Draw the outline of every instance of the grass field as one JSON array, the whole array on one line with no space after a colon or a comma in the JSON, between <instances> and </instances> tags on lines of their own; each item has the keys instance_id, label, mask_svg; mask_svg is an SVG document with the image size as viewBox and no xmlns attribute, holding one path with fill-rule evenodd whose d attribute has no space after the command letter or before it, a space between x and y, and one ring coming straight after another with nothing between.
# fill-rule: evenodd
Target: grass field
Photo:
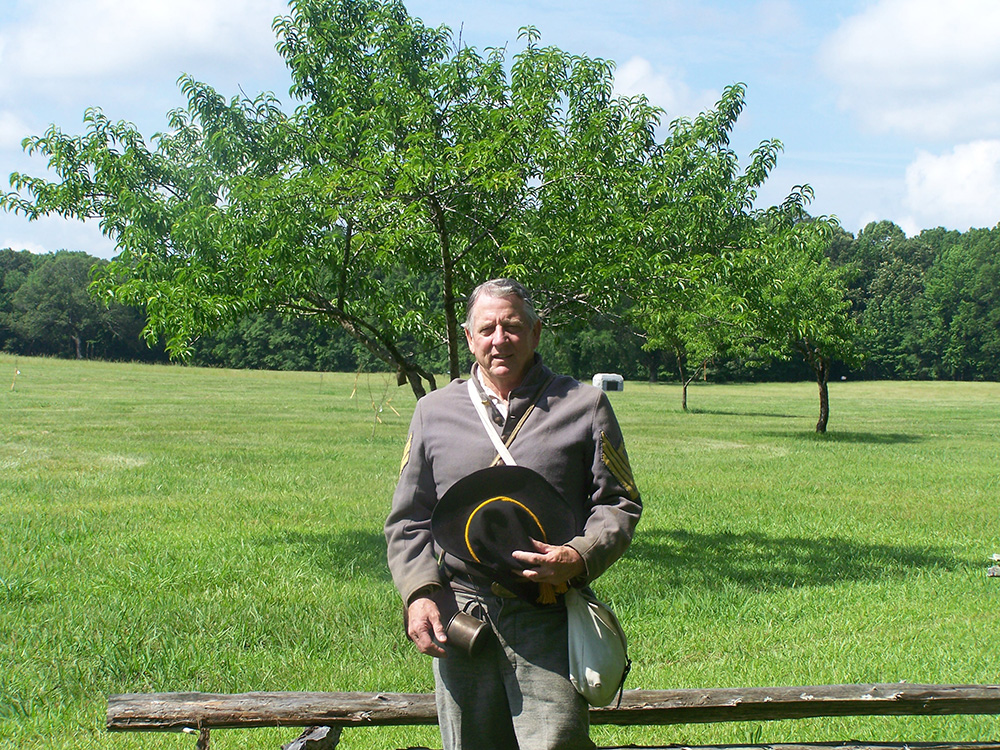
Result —
<instances>
[{"instance_id":1,"label":"grass field","mask_svg":"<svg viewBox=\"0 0 1000 750\"><path fill-rule=\"evenodd\" d=\"M107 734L103 727L106 696L117 692L295 690L430 691L430 665L402 637L399 606L385 566L382 528L414 399L383 375L251 372L0 357L0 746L15 748L194 748L193 738L172 734ZM1000 579L986 577L989 557L1000 549L1000 383L833 383L829 435L813 434L818 408L815 384L704 385L691 389L691 413L682 413L678 386L631 383L612 395L644 499L645 512L631 552L595 585L614 604L630 634L634 665L629 688L757 686L896 681L995 684L1000 660ZM690 743L862 739L883 740L996 739L1000 733L995 717L879 718L593 730L598 743ZM439 743L435 728L346 731L342 748L388 748ZM295 729L213 732L212 747L277 749L298 733Z\"/></svg>"}]
</instances>

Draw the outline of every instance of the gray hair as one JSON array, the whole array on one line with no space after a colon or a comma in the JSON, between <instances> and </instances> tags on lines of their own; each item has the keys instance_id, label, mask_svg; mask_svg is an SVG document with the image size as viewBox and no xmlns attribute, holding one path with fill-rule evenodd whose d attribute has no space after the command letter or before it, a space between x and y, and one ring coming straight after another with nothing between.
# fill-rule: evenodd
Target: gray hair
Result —
<instances>
[{"instance_id":1,"label":"gray hair","mask_svg":"<svg viewBox=\"0 0 1000 750\"><path fill-rule=\"evenodd\" d=\"M492 298L516 297L522 301L525 314L528 318L527 323L532 327L541 319L536 311L529 291L521 284L513 279L505 278L498 278L484 282L476 287L468 298L466 308L466 319L463 325L467 328L471 325L473 308L480 297L485 296Z\"/></svg>"}]
</instances>

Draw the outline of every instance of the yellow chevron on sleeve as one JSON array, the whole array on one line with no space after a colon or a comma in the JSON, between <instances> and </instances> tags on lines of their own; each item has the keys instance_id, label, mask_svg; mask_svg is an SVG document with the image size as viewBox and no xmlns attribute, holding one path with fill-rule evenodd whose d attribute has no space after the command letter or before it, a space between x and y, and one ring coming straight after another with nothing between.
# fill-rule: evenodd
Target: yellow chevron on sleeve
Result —
<instances>
[{"instance_id":1,"label":"yellow chevron on sleeve","mask_svg":"<svg viewBox=\"0 0 1000 750\"><path fill-rule=\"evenodd\" d=\"M404 448L399 470L399 474L401 475L410 458L411 449L413 437L413 433L411 432L405 445Z\"/></svg>"},{"instance_id":2,"label":"yellow chevron on sleeve","mask_svg":"<svg viewBox=\"0 0 1000 750\"><path fill-rule=\"evenodd\" d=\"M612 474L619 482L633 501L639 498L639 494L626 451L623 444L619 447L614 446L604 431L601 431L601 450L602 460Z\"/></svg>"}]
</instances>

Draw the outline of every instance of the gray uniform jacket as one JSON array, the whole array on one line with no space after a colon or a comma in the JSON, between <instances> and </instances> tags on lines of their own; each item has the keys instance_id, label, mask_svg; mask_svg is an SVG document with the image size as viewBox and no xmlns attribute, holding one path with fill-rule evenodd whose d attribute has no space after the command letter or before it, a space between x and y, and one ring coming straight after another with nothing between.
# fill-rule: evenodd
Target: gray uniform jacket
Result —
<instances>
[{"instance_id":1,"label":"gray uniform jacket","mask_svg":"<svg viewBox=\"0 0 1000 750\"><path fill-rule=\"evenodd\" d=\"M491 405L486 406L505 442L541 389L545 388L508 447L515 462L544 476L573 507L579 534L567 543L581 554L586 566L585 583L598 577L627 550L641 512L640 497L633 478L621 432L607 396L601 390L565 376L555 376L537 359L521 385L509 394L509 414L505 421ZM395 584L405 603L423 586L444 584L438 559L440 555L430 532L430 517L436 501L459 479L492 463L497 453L477 414L464 380L458 380L419 399L412 420L390 513L385 525L389 565ZM465 565L447 555L446 567L461 576Z\"/></svg>"}]
</instances>

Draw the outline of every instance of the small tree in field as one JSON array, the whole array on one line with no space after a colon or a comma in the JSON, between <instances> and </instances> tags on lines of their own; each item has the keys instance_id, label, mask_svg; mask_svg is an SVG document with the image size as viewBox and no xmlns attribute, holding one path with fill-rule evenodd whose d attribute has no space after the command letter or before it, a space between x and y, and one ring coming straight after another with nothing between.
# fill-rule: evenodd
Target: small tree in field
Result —
<instances>
[{"instance_id":1,"label":"small tree in field","mask_svg":"<svg viewBox=\"0 0 1000 750\"><path fill-rule=\"evenodd\" d=\"M786 358L794 354L801 355L813 372L819 391L819 415L815 432L826 433L830 413L828 384L832 361L839 360L852 365L860 365L861 353L858 348L863 333L852 315L843 270L834 268L824 253L835 225L824 218L789 222L786 217L771 216L763 223L767 230L767 262L760 263L753 271L758 280L748 286L747 306L751 313L748 319L749 343L758 356Z\"/></svg>"},{"instance_id":2,"label":"small tree in field","mask_svg":"<svg viewBox=\"0 0 1000 750\"><path fill-rule=\"evenodd\" d=\"M759 325L770 298L768 290L775 280L759 270L773 264L781 246L771 228L794 223L813 194L808 186L795 187L782 204L765 210L755 207L757 191L770 175L782 147L778 140L765 141L751 153L747 166L741 170L738 157L730 147L730 134L744 106L744 87L736 84L726 89L716 108L693 119L672 122L670 134L646 170L646 203L641 214L648 217L649 226L632 263L636 275L643 280L630 311L632 321L644 332L648 349L666 349L675 355L682 386L682 408L688 409L688 387L701 367L718 356L754 352L763 342Z\"/></svg>"}]
</instances>

